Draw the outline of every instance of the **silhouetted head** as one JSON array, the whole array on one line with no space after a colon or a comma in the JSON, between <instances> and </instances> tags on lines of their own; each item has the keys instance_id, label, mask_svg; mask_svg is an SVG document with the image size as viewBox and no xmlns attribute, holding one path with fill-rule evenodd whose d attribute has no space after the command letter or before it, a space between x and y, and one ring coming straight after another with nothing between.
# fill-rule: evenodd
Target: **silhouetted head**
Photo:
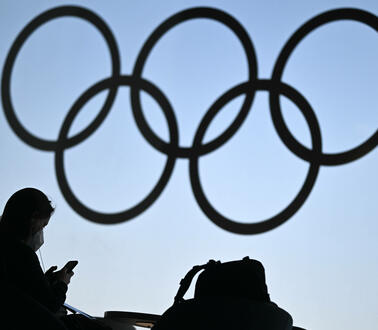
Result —
<instances>
[{"instance_id":1,"label":"silhouetted head","mask_svg":"<svg viewBox=\"0 0 378 330\"><path fill-rule=\"evenodd\" d=\"M33 188L24 188L13 194L6 203L0 222L0 232L17 239L24 241L28 240L43 229L47 225L54 210L50 201L44 193L37 189Z\"/></svg>"}]
</instances>

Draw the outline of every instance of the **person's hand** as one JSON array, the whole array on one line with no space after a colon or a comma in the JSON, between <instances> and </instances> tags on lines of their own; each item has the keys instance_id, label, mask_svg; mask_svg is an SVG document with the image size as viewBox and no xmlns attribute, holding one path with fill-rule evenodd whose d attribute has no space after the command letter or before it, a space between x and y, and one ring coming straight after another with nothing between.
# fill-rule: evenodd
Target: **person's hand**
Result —
<instances>
[{"instance_id":1,"label":"person's hand","mask_svg":"<svg viewBox=\"0 0 378 330\"><path fill-rule=\"evenodd\" d=\"M55 272L57 268L57 266L53 266L49 268L45 273L45 275L50 283L52 283L56 281L56 272Z\"/></svg>"},{"instance_id":2,"label":"person's hand","mask_svg":"<svg viewBox=\"0 0 378 330\"><path fill-rule=\"evenodd\" d=\"M58 266L53 266L49 268L45 273L46 276L52 276L55 271L56 271L57 267Z\"/></svg>"},{"instance_id":3,"label":"person's hand","mask_svg":"<svg viewBox=\"0 0 378 330\"><path fill-rule=\"evenodd\" d=\"M64 266L62 269L54 273L56 280L61 281L62 281L68 285L70 282L71 277L75 274L74 273L73 271L68 271Z\"/></svg>"}]
</instances>

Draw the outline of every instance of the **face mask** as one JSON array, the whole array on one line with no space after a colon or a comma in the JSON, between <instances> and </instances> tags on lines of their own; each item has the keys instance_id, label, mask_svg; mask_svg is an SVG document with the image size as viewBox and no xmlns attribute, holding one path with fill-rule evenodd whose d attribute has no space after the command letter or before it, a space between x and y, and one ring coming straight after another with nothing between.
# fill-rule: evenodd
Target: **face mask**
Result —
<instances>
[{"instance_id":1,"label":"face mask","mask_svg":"<svg viewBox=\"0 0 378 330\"><path fill-rule=\"evenodd\" d=\"M44 239L43 230L41 230L39 231L33 235L31 239L26 242L28 246L30 246L35 252L43 245L44 241Z\"/></svg>"}]
</instances>

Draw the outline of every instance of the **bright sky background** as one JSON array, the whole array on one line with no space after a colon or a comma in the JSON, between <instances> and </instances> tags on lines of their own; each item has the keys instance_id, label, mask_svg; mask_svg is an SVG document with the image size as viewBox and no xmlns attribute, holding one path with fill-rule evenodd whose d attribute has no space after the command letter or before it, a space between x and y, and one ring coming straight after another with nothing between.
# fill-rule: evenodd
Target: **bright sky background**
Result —
<instances>
[{"instance_id":1,"label":"bright sky background","mask_svg":"<svg viewBox=\"0 0 378 330\"><path fill-rule=\"evenodd\" d=\"M0 204L1 210L11 194L22 187L31 186L41 189L54 201L56 211L45 233L45 244L41 249L46 269L53 265L63 266L70 259L80 260L69 288L67 302L91 314L101 316L107 309L161 314L171 305L181 279L192 266L213 259L227 261L249 256L264 262L271 299L291 314L295 325L314 330L335 330L376 329L378 322L378 202L378 153L376 149L361 159L342 166L322 167L312 192L302 208L288 221L276 229L260 235L245 236L229 233L216 226L202 213L191 191L188 160L178 159L173 174L163 193L148 210L132 220L116 225L101 225L85 220L70 208L59 189L54 169L54 154L32 148L19 139L11 129L2 110L0 116L0 145L2 156L0 164ZM101 16L114 33L120 52L122 73L130 74L142 45L155 28L167 18L181 10L197 6L208 6L224 10L238 20L250 35L257 55L259 78L269 78L276 59L286 40L307 20L329 9L353 6L377 15L378 2L374 0L266 1L165 1L55 1L1 0L0 5L0 62L2 66L13 41L25 25L39 13L59 5L75 4L86 7ZM323 144L325 152L339 152L355 147L374 133L378 124L378 37L375 31L363 24L348 20L321 26L302 41L291 56L282 79L306 97L316 113L322 130ZM12 77L11 91L17 115L28 130L41 138L56 139L66 113L75 100L89 87L110 74L110 58L102 36L90 24L75 18L60 18L43 25L27 40L17 58ZM258 222L281 211L298 194L309 165L291 153L279 139L270 119L267 92L258 92L249 115L241 128L229 142L200 160L200 173L206 195L218 211L238 221ZM247 78L247 63L241 45L230 30L214 21L198 19L180 25L171 30L159 41L147 60L142 76L157 85L170 100L178 121L181 146L189 146L202 116L221 94ZM156 183L167 158L151 147L140 134L132 118L128 87L121 87L109 116L97 131L81 144L65 152L65 166L70 184L78 198L91 208L105 212L117 212L138 203ZM285 119L295 137L309 146L309 131L298 109L286 99L282 98ZM167 139L168 133L162 112L150 96L143 95L144 111L152 128L162 138ZM227 127L236 114L243 98L239 97L226 106L210 127L205 140L214 138ZM107 93L103 92L91 100L76 119L69 134L74 134L86 126L96 114Z\"/></svg>"}]
</instances>

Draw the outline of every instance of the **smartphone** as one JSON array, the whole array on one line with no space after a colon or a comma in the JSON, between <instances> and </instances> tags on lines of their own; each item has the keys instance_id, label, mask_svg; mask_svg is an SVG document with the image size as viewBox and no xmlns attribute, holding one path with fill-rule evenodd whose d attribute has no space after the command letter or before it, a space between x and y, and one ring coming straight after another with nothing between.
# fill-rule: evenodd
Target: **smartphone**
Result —
<instances>
[{"instance_id":1,"label":"smartphone","mask_svg":"<svg viewBox=\"0 0 378 330\"><path fill-rule=\"evenodd\" d=\"M62 268L67 269L65 270L69 273L70 272L72 272L72 271L76 266L78 263L78 261L70 261L68 262L67 262L65 266Z\"/></svg>"}]
</instances>

